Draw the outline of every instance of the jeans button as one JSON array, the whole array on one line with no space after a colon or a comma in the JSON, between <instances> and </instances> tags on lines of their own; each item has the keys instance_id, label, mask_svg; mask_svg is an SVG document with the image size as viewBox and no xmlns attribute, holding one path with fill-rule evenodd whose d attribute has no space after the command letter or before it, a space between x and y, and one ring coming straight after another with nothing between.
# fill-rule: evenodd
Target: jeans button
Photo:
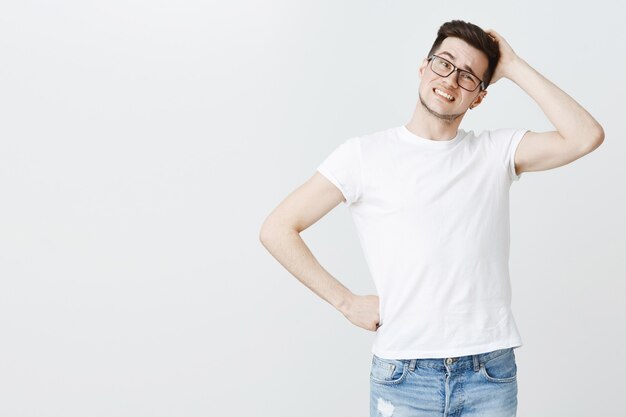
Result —
<instances>
[{"instance_id":1,"label":"jeans button","mask_svg":"<svg viewBox=\"0 0 626 417\"><path fill-rule=\"evenodd\" d=\"M448 358L447 357L446 362L448 365L452 364L454 360L452 358Z\"/></svg>"}]
</instances>

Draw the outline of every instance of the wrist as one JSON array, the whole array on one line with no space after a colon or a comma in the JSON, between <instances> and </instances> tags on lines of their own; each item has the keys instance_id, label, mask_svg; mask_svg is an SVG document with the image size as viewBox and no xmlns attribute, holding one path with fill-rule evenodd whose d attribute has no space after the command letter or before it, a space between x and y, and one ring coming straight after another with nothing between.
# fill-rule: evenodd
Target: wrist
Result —
<instances>
[{"instance_id":1,"label":"wrist","mask_svg":"<svg viewBox=\"0 0 626 417\"><path fill-rule=\"evenodd\" d=\"M528 63L517 55L511 62L508 68L506 78L509 78L511 81L516 82L516 79L523 73L525 69L529 67Z\"/></svg>"},{"instance_id":2,"label":"wrist","mask_svg":"<svg viewBox=\"0 0 626 417\"><path fill-rule=\"evenodd\" d=\"M346 293L342 295L340 301L336 307L343 315L347 316L347 314L351 308L353 301L356 296L352 292L348 291Z\"/></svg>"}]
</instances>

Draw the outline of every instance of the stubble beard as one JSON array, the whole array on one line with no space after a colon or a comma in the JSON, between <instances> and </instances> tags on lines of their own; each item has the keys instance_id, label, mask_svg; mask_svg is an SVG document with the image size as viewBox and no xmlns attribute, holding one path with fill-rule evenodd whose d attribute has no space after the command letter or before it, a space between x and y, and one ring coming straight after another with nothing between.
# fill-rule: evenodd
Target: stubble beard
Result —
<instances>
[{"instance_id":1,"label":"stubble beard","mask_svg":"<svg viewBox=\"0 0 626 417\"><path fill-rule=\"evenodd\" d=\"M420 92L419 94L419 98L422 105L428 112L436 117L446 124L451 124L458 118L464 115L466 112L448 115L439 113L430 108L429 107L424 100Z\"/></svg>"}]
</instances>

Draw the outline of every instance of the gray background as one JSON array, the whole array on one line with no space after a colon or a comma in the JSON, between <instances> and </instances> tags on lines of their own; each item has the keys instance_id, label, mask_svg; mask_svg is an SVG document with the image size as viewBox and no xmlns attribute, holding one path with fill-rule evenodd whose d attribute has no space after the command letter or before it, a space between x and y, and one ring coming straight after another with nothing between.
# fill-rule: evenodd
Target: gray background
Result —
<instances>
[{"instance_id":1,"label":"gray background","mask_svg":"<svg viewBox=\"0 0 626 417\"><path fill-rule=\"evenodd\" d=\"M607 139L596 151L566 166L549 171L525 173L511 188L511 273L514 311L525 345L516 351L519 369L519 417L617 415L621 412L625 345L623 300L625 269L624 137L619 132L626 94L623 24L617 3L601 0L585 3L530 1L508 5L502 2L335 1L206 2L202 1L32 1L2 1L0 20L0 416L367 416L372 333L356 327L282 268L261 245L257 237L263 220L283 198L312 175L316 167L344 139L407 123L417 100L418 68L443 21L460 18L498 31L526 61L582 104L604 127ZM347 207L342 204L301 235L323 266L356 294L373 294L374 290ZM553 129L536 104L509 80L503 80L492 86L484 103L461 123L464 130L522 126L537 131Z\"/></svg>"}]
</instances>

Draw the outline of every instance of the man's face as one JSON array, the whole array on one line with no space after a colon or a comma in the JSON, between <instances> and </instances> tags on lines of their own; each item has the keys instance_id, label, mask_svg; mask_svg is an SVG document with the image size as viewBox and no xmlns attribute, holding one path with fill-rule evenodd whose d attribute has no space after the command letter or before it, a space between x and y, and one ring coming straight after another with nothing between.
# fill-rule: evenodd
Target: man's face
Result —
<instances>
[{"instance_id":1,"label":"man's face","mask_svg":"<svg viewBox=\"0 0 626 417\"><path fill-rule=\"evenodd\" d=\"M478 105L487 93L477 88L474 92L470 92L460 87L457 83L457 76L458 72L454 72L447 77L443 77L433 72L429 62L425 59L419 70L421 77L419 89L420 101L430 113L443 120L450 122L464 114L470 108ZM482 80L488 67L488 60L485 54L459 38L449 37L444 39L435 54L451 62L457 67L472 73ZM439 92L444 93L443 97ZM446 94L451 98L445 97Z\"/></svg>"}]
</instances>

